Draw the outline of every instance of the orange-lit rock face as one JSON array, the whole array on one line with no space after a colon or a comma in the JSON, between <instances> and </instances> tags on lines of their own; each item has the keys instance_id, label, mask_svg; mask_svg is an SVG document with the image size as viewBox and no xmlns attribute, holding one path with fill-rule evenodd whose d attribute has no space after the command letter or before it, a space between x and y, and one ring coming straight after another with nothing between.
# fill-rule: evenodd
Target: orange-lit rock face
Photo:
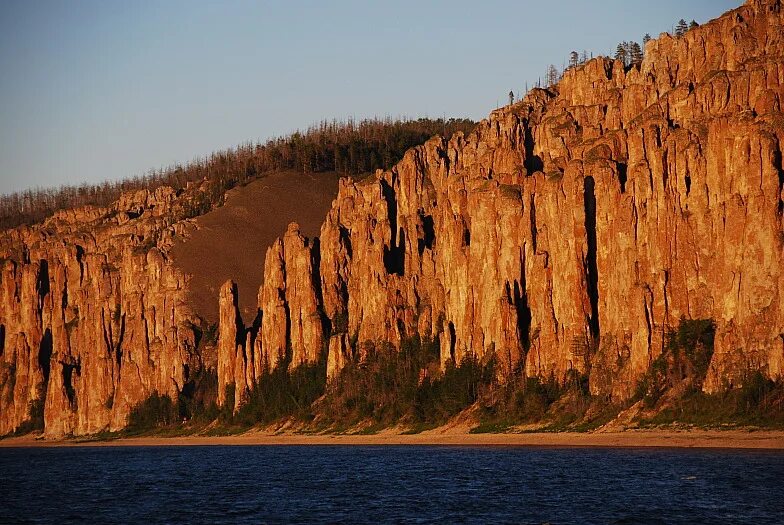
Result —
<instances>
[{"instance_id":1,"label":"orange-lit rock face","mask_svg":"<svg viewBox=\"0 0 784 525\"><path fill-rule=\"evenodd\" d=\"M0 255L5 259L0 280L0 434L11 432L30 416L31 403L41 404L47 437L77 435L124 428L131 409L155 391L176 398L195 360L196 332L191 314L184 302L185 279L170 267L165 252L176 225L169 224L167 209L173 198L172 189L160 188L153 192L143 191L124 196L112 209L82 209L59 213L40 226L6 231L0 237Z\"/></svg>"},{"instance_id":2,"label":"orange-lit rock face","mask_svg":"<svg viewBox=\"0 0 784 525\"><path fill-rule=\"evenodd\" d=\"M359 181L344 179L317 241L305 239L294 224L266 253L263 284L258 297L260 316L246 328L238 316L235 288L228 284L220 293L221 317L217 360L220 403L227 385L235 385L235 409L265 370L326 360L329 378L369 347L364 341L398 343L415 335L440 339L442 363L472 355L497 358L501 375L521 370L530 375L562 378L572 369L589 376L592 392L627 399L681 318L713 318L717 326L715 350L704 387L710 391L741 383L748 370L759 370L776 379L784 374L784 302L781 297L784 236L784 173L782 165L784 77L784 10L776 0L755 0L677 39L666 35L647 43L644 63L625 70L620 63L600 57L567 72L554 90L533 90L520 102L494 112L469 135L433 139L411 151L392 169ZM215 358L195 351L199 330L185 298L186 279L169 264L168 249L185 222L170 219L181 198L169 188L125 194L111 209L68 209L38 226L0 233L0 434L13 431L28 417L31 406L43 405L46 435L80 434L124 427L131 408L155 391L176 397L192 371Z\"/></svg>"},{"instance_id":3,"label":"orange-lit rock face","mask_svg":"<svg viewBox=\"0 0 784 525\"><path fill-rule=\"evenodd\" d=\"M346 320L349 337L332 337L328 362L331 377L368 340L398 342L414 335L439 338L444 362L472 353L482 358L494 353L504 373L523 368L528 375L563 378L571 369L589 375L592 392L628 398L638 380L662 350L668 330L676 328L680 318L713 318L717 325L716 349L705 386L710 391L741 382L748 369L760 369L773 378L784 373L784 306L779 292L782 288L782 162L784 54L784 10L774 1L753 1L677 39L665 35L647 45L644 63L625 70L619 62L600 58L566 72L556 89L531 91L520 103L497 110L469 136L454 136L448 143L438 137L412 150L393 168L361 181L345 180L320 232L320 290L308 284L313 268L292 263L281 246L267 260L267 281L262 289L262 346L280 354L285 347L284 324L295 356L314 355L322 335L305 340L294 327L309 316ZM285 310L291 282L304 282L306 301L298 301L295 314ZM344 348L348 339L359 348ZM291 243L291 231L282 242Z\"/></svg>"}]
</instances>

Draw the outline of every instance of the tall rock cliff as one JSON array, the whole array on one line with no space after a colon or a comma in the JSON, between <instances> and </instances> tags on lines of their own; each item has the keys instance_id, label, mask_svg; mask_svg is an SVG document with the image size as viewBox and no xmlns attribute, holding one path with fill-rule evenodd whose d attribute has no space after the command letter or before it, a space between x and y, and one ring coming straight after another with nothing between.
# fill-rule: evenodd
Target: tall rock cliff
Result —
<instances>
[{"instance_id":1,"label":"tall rock cliff","mask_svg":"<svg viewBox=\"0 0 784 525\"><path fill-rule=\"evenodd\" d=\"M329 380L381 340L397 345L413 335L439 339L443 364L471 355L496 358L502 376L514 373L561 379L574 370L589 377L592 392L627 399L682 317L716 321L715 349L703 388L715 391L741 384L750 369L775 379L784 376L784 302L781 297L784 248L784 113L784 7L779 0L750 0L745 5L676 39L665 34L647 44L643 63L629 67L602 57L567 71L556 87L532 90L521 102L495 111L470 134L434 139L409 151L395 167L361 180L344 179L317 239L306 239L295 224L267 250L257 316L246 325L239 315L236 287L229 283L221 291L218 349L219 402L225 404L226 386L234 385L234 409L240 406L263 373L281 365L325 364ZM204 328L186 300L187 277L172 265L169 250L204 197L198 184L178 192L168 188L128 193L110 207L63 211L39 225L0 232L0 435L18 430L26 421L42 419L47 437L122 429L133 407L155 392L176 398L211 356L198 351Z\"/></svg>"},{"instance_id":2,"label":"tall rock cliff","mask_svg":"<svg viewBox=\"0 0 784 525\"><path fill-rule=\"evenodd\" d=\"M249 327L245 328L239 311L236 285L231 280L223 285L219 299L220 317L218 351L218 405L226 403L226 387L233 385L235 409L239 407L260 377L282 364L291 368L306 364L317 363L325 359L325 320L320 305L320 284L318 280L319 249L318 244L303 237L296 223L292 223L284 236L268 248L265 259L263 284L258 294L259 316Z\"/></svg>"},{"instance_id":3,"label":"tall rock cliff","mask_svg":"<svg viewBox=\"0 0 784 525\"><path fill-rule=\"evenodd\" d=\"M749 370L760 370L772 379L784 375L784 302L781 296L784 247L782 144L784 140L784 8L779 0L749 0L745 5L678 38L664 34L646 45L644 62L630 67L603 57L567 71L556 87L532 90L521 102L495 111L469 135L434 139L409 151L397 166L363 180L344 179L317 242L305 242L293 228L267 253L264 283L259 295L260 322L252 341L255 358L221 378L221 387L259 376L259 366L248 372L251 361L273 365L285 357L293 366L320 358L325 347L330 378L350 359L361 358L367 340L396 343L415 335L440 338L442 362L494 355L504 375L522 370L530 376L564 378L571 369L589 375L591 392L622 400L631 396L640 377L662 351L668 334L682 318L713 319L717 327L714 353L704 387L708 392L739 385ZM228 341L234 328L231 321L220 326Z\"/></svg>"},{"instance_id":4,"label":"tall rock cliff","mask_svg":"<svg viewBox=\"0 0 784 525\"><path fill-rule=\"evenodd\" d=\"M201 364L195 350L200 332L194 325L198 322L184 302L185 278L168 263L166 250L180 226L173 218L181 215L182 202L171 188L125 194L112 208L87 208L61 212L40 225L7 231L0 238L0 435L12 432L32 417L43 417L46 437L86 434L124 428L131 409L154 392L176 399L192 371Z\"/></svg>"}]
</instances>

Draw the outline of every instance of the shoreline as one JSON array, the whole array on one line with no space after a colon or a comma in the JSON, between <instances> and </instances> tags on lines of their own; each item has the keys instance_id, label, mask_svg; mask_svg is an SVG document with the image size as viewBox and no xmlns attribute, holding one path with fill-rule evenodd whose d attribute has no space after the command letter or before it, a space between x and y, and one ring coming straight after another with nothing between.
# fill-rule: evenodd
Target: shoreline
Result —
<instances>
[{"instance_id":1,"label":"shoreline","mask_svg":"<svg viewBox=\"0 0 784 525\"><path fill-rule=\"evenodd\" d=\"M417 434L403 434L387 431L367 435L347 434L317 434L273 433L261 431L252 431L237 435L223 436L198 436L165 437L155 436L129 437L103 441L84 439L44 440L31 435L4 439L0 440L0 448L115 447L139 446L148 447L171 446L322 446L326 445L345 446L489 446L604 448L689 448L712 449L784 450L784 431L754 430L635 430L585 433L565 432L499 433L473 434L451 430L441 431L437 429Z\"/></svg>"}]
</instances>

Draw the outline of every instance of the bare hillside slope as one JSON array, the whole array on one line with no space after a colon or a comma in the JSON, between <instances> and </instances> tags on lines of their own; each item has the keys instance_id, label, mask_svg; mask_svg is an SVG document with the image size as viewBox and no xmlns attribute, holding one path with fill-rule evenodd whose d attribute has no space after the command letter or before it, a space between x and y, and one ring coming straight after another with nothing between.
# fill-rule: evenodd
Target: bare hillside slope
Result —
<instances>
[{"instance_id":1,"label":"bare hillside slope","mask_svg":"<svg viewBox=\"0 0 784 525\"><path fill-rule=\"evenodd\" d=\"M189 286L189 301L196 312L212 322L217 321L218 307L217 297L221 284L231 278L237 282L241 299L240 307L245 320L252 320L256 310L256 296L263 277L264 256L268 247L285 232L289 222L298 222L304 236L315 237L337 192L338 174L330 173L306 174L288 171L273 173L246 186L234 188L228 193L225 205L195 219L194 226L176 243L171 252L175 265L192 277Z\"/></svg>"}]
</instances>

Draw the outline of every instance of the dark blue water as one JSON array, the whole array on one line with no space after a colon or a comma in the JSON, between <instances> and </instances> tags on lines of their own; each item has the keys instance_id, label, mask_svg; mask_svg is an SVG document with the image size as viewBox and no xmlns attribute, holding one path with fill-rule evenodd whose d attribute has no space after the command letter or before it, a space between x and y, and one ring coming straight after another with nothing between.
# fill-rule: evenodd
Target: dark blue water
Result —
<instances>
[{"instance_id":1,"label":"dark blue water","mask_svg":"<svg viewBox=\"0 0 784 525\"><path fill-rule=\"evenodd\" d=\"M496 523L755 523L784 523L784 454L771 452L669 450L466 447L294 447L211 447L0 449L0 523Z\"/></svg>"}]
</instances>

